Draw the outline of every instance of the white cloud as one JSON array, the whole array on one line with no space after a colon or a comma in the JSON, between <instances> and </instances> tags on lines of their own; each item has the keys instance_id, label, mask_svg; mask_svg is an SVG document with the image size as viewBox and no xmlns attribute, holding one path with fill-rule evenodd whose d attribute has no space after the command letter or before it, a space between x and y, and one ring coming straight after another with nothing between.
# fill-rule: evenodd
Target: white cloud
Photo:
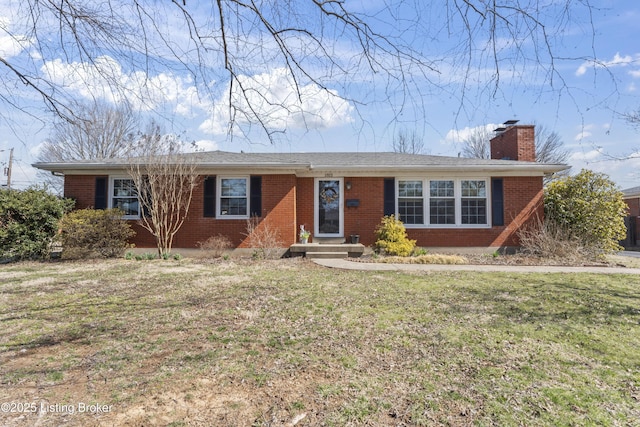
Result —
<instances>
[{"instance_id":1,"label":"white cloud","mask_svg":"<svg viewBox=\"0 0 640 427\"><path fill-rule=\"evenodd\" d=\"M579 132L574 138L575 141L581 141L592 136L593 135L591 131L592 129L593 131L594 125L592 124L588 124L590 125L585 125L580 128Z\"/></svg>"},{"instance_id":2,"label":"white cloud","mask_svg":"<svg viewBox=\"0 0 640 427\"><path fill-rule=\"evenodd\" d=\"M239 76L240 84L234 84L231 99L238 110L234 118L236 125L240 126L256 122L258 116L267 128L276 130L297 129L320 129L334 127L353 122L353 107L334 90L325 90L314 84L299 85L296 91L296 83L287 69L277 68L270 72L251 76ZM229 106L228 85L227 89L212 109L210 117L198 127L203 132L216 135L228 133L231 118ZM244 94L240 88L241 84L244 89Z\"/></svg>"},{"instance_id":3,"label":"white cloud","mask_svg":"<svg viewBox=\"0 0 640 427\"><path fill-rule=\"evenodd\" d=\"M486 134L492 136L495 129L500 127L503 125L495 124L487 124L487 125L472 127L466 127L462 129L453 129L448 131L445 137L445 143L451 143L456 144L466 140L471 136L482 132L486 132Z\"/></svg>"},{"instance_id":4,"label":"white cloud","mask_svg":"<svg viewBox=\"0 0 640 427\"><path fill-rule=\"evenodd\" d=\"M6 60L18 55L23 51L29 48L33 43L27 36L18 34L13 34L13 32L10 28L11 24L8 18L0 16L0 32L2 33L0 36L0 57Z\"/></svg>"},{"instance_id":5,"label":"white cloud","mask_svg":"<svg viewBox=\"0 0 640 427\"><path fill-rule=\"evenodd\" d=\"M636 54L632 56L630 55L621 56L619 53L616 53L611 61L603 61L589 60L582 63L576 71L575 74L577 76L581 76L585 74L591 68L604 68L625 67L631 65L640 59L640 55Z\"/></svg>"},{"instance_id":6,"label":"white cloud","mask_svg":"<svg viewBox=\"0 0 640 427\"><path fill-rule=\"evenodd\" d=\"M219 146L217 142L212 140L207 140L203 139L203 140L194 141L198 151L215 151L219 149Z\"/></svg>"},{"instance_id":7,"label":"white cloud","mask_svg":"<svg viewBox=\"0 0 640 427\"><path fill-rule=\"evenodd\" d=\"M141 71L126 73L117 61L108 56L99 56L94 63L74 62L68 63L58 59L44 63L41 70L46 77L55 83L71 90L88 99L101 98L116 103L127 101L135 108L145 111L152 110L163 104L173 104L175 113L182 115L191 115L195 109L206 110L211 103L203 102L197 97L197 91L190 77L182 77L166 73L150 76Z\"/></svg>"},{"instance_id":8,"label":"white cloud","mask_svg":"<svg viewBox=\"0 0 640 427\"><path fill-rule=\"evenodd\" d=\"M575 152L570 155L570 162L584 162L586 163L598 160L601 158L602 154L600 150L595 149L585 152Z\"/></svg>"}]
</instances>

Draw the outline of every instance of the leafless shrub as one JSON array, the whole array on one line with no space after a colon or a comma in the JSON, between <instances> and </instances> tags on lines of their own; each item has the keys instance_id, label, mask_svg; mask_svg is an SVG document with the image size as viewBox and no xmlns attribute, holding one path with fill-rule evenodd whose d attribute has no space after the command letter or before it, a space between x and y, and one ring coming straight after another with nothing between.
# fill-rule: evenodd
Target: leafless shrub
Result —
<instances>
[{"instance_id":1,"label":"leafless shrub","mask_svg":"<svg viewBox=\"0 0 640 427\"><path fill-rule=\"evenodd\" d=\"M222 256L224 252L233 247L232 243L228 237L220 234L216 236L211 236L203 242L198 242L198 247L201 249L203 257L210 258L218 258Z\"/></svg>"},{"instance_id":2,"label":"leafless shrub","mask_svg":"<svg viewBox=\"0 0 640 427\"><path fill-rule=\"evenodd\" d=\"M533 255L546 258L560 260L570 263L578 263L597 258L599 253L593 248L585 245L580 238L555 222L548 220L537 220L535 223L528 227L521 229L518 234L522 250L525 254Z\"/></svg>"},{"instance_id":3,"label":"leafless shrub","mask_svg":"<svg viewBox=\"0 0 640 427\"><path fill-rule=\"evenodd\" d=\"M248 238L249 246L254 249L253 257L257 259L275 259L280 257L282 252L283 244L277 229L270 224L267 220L260 221L260 218L254 216L247 220L246 233L244 233Z\"/></svg>"}]
</instances>

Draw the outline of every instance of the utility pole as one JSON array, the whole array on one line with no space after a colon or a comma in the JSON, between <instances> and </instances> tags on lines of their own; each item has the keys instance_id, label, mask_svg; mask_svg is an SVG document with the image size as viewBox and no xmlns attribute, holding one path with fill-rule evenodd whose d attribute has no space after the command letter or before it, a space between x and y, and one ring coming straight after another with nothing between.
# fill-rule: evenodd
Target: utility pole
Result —
<instances>
[{"instance_id":1,"label":"utility pole","mask_svg":"<svg viewBox=\"0 0 640 427\"><path fill-rule=\"evenodd\" d=\"M11 189L11 176L12 170L13 154L14 148L9 149L9 159L8 166L5 170L5 174L7 177L7 183L6 185L9 190ZM5 150L0 150L0 151L4 151Z\"/></svg>"},{"instance_id":2,"label":"utility pole","mask_svg":"<svg viewBox=\"0 0 640 427\"><path fill-rule=\"evenodd\" d=\"M10 191L11 187L11 177L12 169L13 155L14 147L10 149L9 161L7 171L7 187Z\"/></svg>"}]
</instances>

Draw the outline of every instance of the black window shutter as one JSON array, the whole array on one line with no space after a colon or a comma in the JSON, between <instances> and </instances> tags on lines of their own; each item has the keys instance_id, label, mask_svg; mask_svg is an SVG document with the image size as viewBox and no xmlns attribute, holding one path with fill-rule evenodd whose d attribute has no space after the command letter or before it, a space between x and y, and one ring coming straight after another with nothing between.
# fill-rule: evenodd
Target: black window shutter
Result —
<instances>
[{"instance_id":1,"label":"black window shutter","mask_svg":"<svg viewBox=\"0 0 640 427\"><path fill-rule=\"evenodd\" d=\"M384 215L387 216L391 215L395 215L395 178L384 178Z\"/></svg>"},{"instance_id":2,"label":"black window shutter","mask_svg":"<svg viewBox=\"0 0 640 427\"><path fill-rule=\"evenodd\" d=\"M209 176L204 179L204 184L203 188L204 198L203 202L204 210L204 217L216 217L216 176Z\"/></svg>"},{"instance_id":3,"label":"black window shutter","mask_svg":"<svg viewBox=\"0 0 640 427\"><path fill-rule=\"evenodd\" d=\"M250 216L262 217L262 176L251 176L250 181Z\"/></svg>"},{"instance_id":4,"label":"black window shutter","mask_svg":"<svg viewBox=\"0 0 640 427\"><path fill-rule=\"evenodd\" d=\"M95 184L95 190L94 209L106 209L108 205L108 198L107 194L108 190L108 177L96 177Z\"/></svg>"},{"instance_id":5,"label":"black window shutter","mask_svg":"<svg viewBox=\"0 0 640 427\"><path fill-rule=\"evenodd\" d=\"M144 175L142 180L142 184L147 190L145 193L147 199L146 202L141 204L142 211L142 215L146 217L151 217L150 207L152 206L153 198L153 194L150 187L150 184L148 175Z\"/></svg>"},{"instance_id":6,"label":"black window shutter","mask_svg":"<svg viewBox=\"0 0 640 427\"><path fill-rule=\"evenodd\" d=\"M492 181L492 226L504 226L504 204L503 183L503 179L494 178Z\"/></svg>"}]
</instances>

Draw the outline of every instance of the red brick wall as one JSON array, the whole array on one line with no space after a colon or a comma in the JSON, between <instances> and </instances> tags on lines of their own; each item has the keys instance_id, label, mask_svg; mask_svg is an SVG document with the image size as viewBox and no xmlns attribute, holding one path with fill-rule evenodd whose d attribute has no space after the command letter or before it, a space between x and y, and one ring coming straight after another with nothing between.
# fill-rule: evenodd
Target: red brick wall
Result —
<instances>
[{"instance_id":1,"label":"red brick wall","mask_svg":"<svg viewBox=\"0 0 640 427\"><path fill-rule=\"evenodd\" d=\"M512 126L502 133L491 139L490 143L492 159L506 159L524 161L530 161L534 162L536 160L535 151L535 133L533 124L523 126Z\"/></svg>"},{"instance_id":2,"label":"red brick wall","mask_svg":"<svg viewBox=\"0 0 640 427\"><path fill-rule=\"evenodd\" d=\"M504 226L488 228L424 228L407 230L410 238L416 239L419 246L443 247L497 247L518 245L517 230L521 226L544 216L543 206L542 177L504 177L503 181L504 201ZM384 178L356 178L344 177L345 188L344 231L348 242L350 234L360 234L360 242L367 246L375 242L375 230L383 215L383 190ZM299 178L297 187L298 195L298 226L302 224L309 230L314 230L314 178ZM346 207L346 199L359 199L359 207ZM346 182L351 182L351 190L346 189Z\"/></svg>"},{"instance_id":3,"label":"red brick wall","mask_svg":"<svg viewBox=\"0 0 640 427\"><path fill-rule=\"evenodd\" d=\"M89 175L65 175L64 180L64 193L65 197L72 198L76 201L75 209L86 209L94 206L95 200L95 190L96 178L99 176Z\"/></svg>"},{"instance_id":4,"label":"red brick wall","mask_svg":"<svg viewBox=\"0 0 640 427\"><path fill-rule=\"evenodd\" d=\"M264 227L268 227L272 230L277 230L279 239L283 247L287 247L296 242L297 238L296 225L296 179L295 175L264 175L262 178L262 215L258 229L258 233ZM241 242L240 247L251 247L250 239L245 237Z\"/></svg>"},{"instance_id":5,"label":"red brick wall","mask_svg":"<svg viewBox=\"0 0 640 427\"><path fill-rule=\"evenodd\" d=\"M520 226L543 216L542 193L542 177L504 177L503 181L505 225L488 229L446 228L408 229L409 238L416 239L419 246L468 247L483 247L518 246L517 231ZM283 246L288 246L296 242L299 226L304 225L308 230L314 231L314 178L297 178L293 175L265 175L262 179L262 213L259 229L267 225L278 230ZM350 234L360 234L360 242L366 245L374 244L374 231L383 215L383 190L384 178L345 177L344 233L347 240ZM224 234L238 247L249 247L250 243L246 235L246 220L231 220L203 217L203 189L201 176L199 184L194 191L188 219L175 237L174 248L192 248L209 237ZM95 176L85 176L67 175L65 179L65 195L76 199L76 209L94 206ZM134 228L138 233L132 241L139 247L156 247L152 236L133 221ZM346 199L359 199L359 207L346 207ZM351 182L351 189L346 189L346 182Z\"/></svg>"},{"instance_id":6,"label":"red brick wall","mask_svg":"<svg viewBox=\"0 0 640 427\"><path fill-rule=\"evenodd\" d=\"M295 223L295 175L264 175L262 179L262 215L259 219L258 232L267 226L278 231L277 236L284 248L295 242L296 237L294 229ZM235 247L251 247L247 235L247 219L231 219L209 218L203 216L203 177L201 177L198 185L194 191L189 213L184 224L176 236L173 247L180 248L189 248L198 247L198 242L203 242L211 236L223 235L227 236Z\"/></svg>"},{"instance_id":7,"label":"red brick wall","mask_svg":"<svg viewBox=\"0 0 640 427\"><path fill-rule=\"evenodd\" d=\"M504 177L503 181L504 203L504 226L498 226L490 228L443 228L407 229L409 237L417 240L417 245L428 247L489 247L518 246L517 230L524 224L529 224L537 218L542 219L544 214L543 205L542 177Z\"/></svg>"},{"instance_id":8,"label":"red brick wall","mask_svg":"<svg viewBox=\"0 0 640 427\"><path fill-rule=\"evenodd\" d=\"M636 235L634 236L636 243L640 241L640 197L635 197L634 198L630 198L624 200L627 205L628 209L627 215L633 217L632 219L635 223L635 227Z\"/></svg>"},{"instance_id":9,"label":"red brick wall","mask_svg":"<svg viewBox=\"0 0 640 427\"><path fill-rule=\"evenodd\" d=\"M314 178L297 178L296 193L297 194L296 205L297 219L296 232L299 231L301 225L304 225L305 229L310 231L312 235L310 242L313 242L314 220Z\"/></svg>"},{"instance_id":10,"label":"red brick wall","mask_svg":"<svg viewBox=\"0 0 640 427\"><path fill-rule=\"evenodd\" d=\"M343 181L344 191L344 235L348 242L350 234L360 234L360 244L371 245L375 242L374 231L383 216L383 178L344 177ZM314 223L314 188L315 182L314 178L298 178L297 187L298 201L297 205L298 221L298 231L301 224L307 229L311 231L313 237ZM359 207L346 207L346 199L359 199ZM346 188L347 182L351 182L351 189Z\"/></svg>"},{"instance_id":11,"label":"red brick wall","mask_svg":"<svg viewBox=\"0 0 640 427\"><path fill-rule=\"evenodd\" d=\"M348 243L350 241L349 236L352 234L360 234L360 243L367 246L372 245L375 241L375 237L374 232L384 214L384 178L348 178L344 178L345 185L344 232ZM359 207L346 207L346 199L359 199ZM346 182L351 182L351 190L346 189Z\"/></svg>"},{"instance_id":12,"label":"red brick wall","mask_svg":"<svg viewBox=\"0 0 640 427\"><path fill-rule=\"evenodd\" d=\"M262 179L262 215L260 219L259 230L268 225L278 230L278 237L282 242L283 246L288 246L296 242L295 219L295 187L296 179L294 175L265 175ZM207 238L221 234L227 236L236 247L248 247L249 243L246 234L247 220L233 220L213 218L204 218L203 213L203 183L204 177L200 177L199 184L194 190L189 213L183 225L175 237L173 247L178 248L191 248L198 247L198 242L204 242ZM92 207L94 203L95 191L95 176L81 175L66 175L65 180L65 196L76 199L76 209ZM136 221L131 221L133 229L138 233L131 241L138 247L155 247L156 243L152 235Z\"/></svg>"},{"instance_id":13,"label":"red brick wall","mask_svg":"<svg viewBox=\"0 0 640 427\"><path fill-rule=\"evenodd\" d=\"M628 207L629 212L628 213L629 216L640 216L640 197L635 197L637 198L632 198L624 200Z\"/></svg>"}]
</instances>

